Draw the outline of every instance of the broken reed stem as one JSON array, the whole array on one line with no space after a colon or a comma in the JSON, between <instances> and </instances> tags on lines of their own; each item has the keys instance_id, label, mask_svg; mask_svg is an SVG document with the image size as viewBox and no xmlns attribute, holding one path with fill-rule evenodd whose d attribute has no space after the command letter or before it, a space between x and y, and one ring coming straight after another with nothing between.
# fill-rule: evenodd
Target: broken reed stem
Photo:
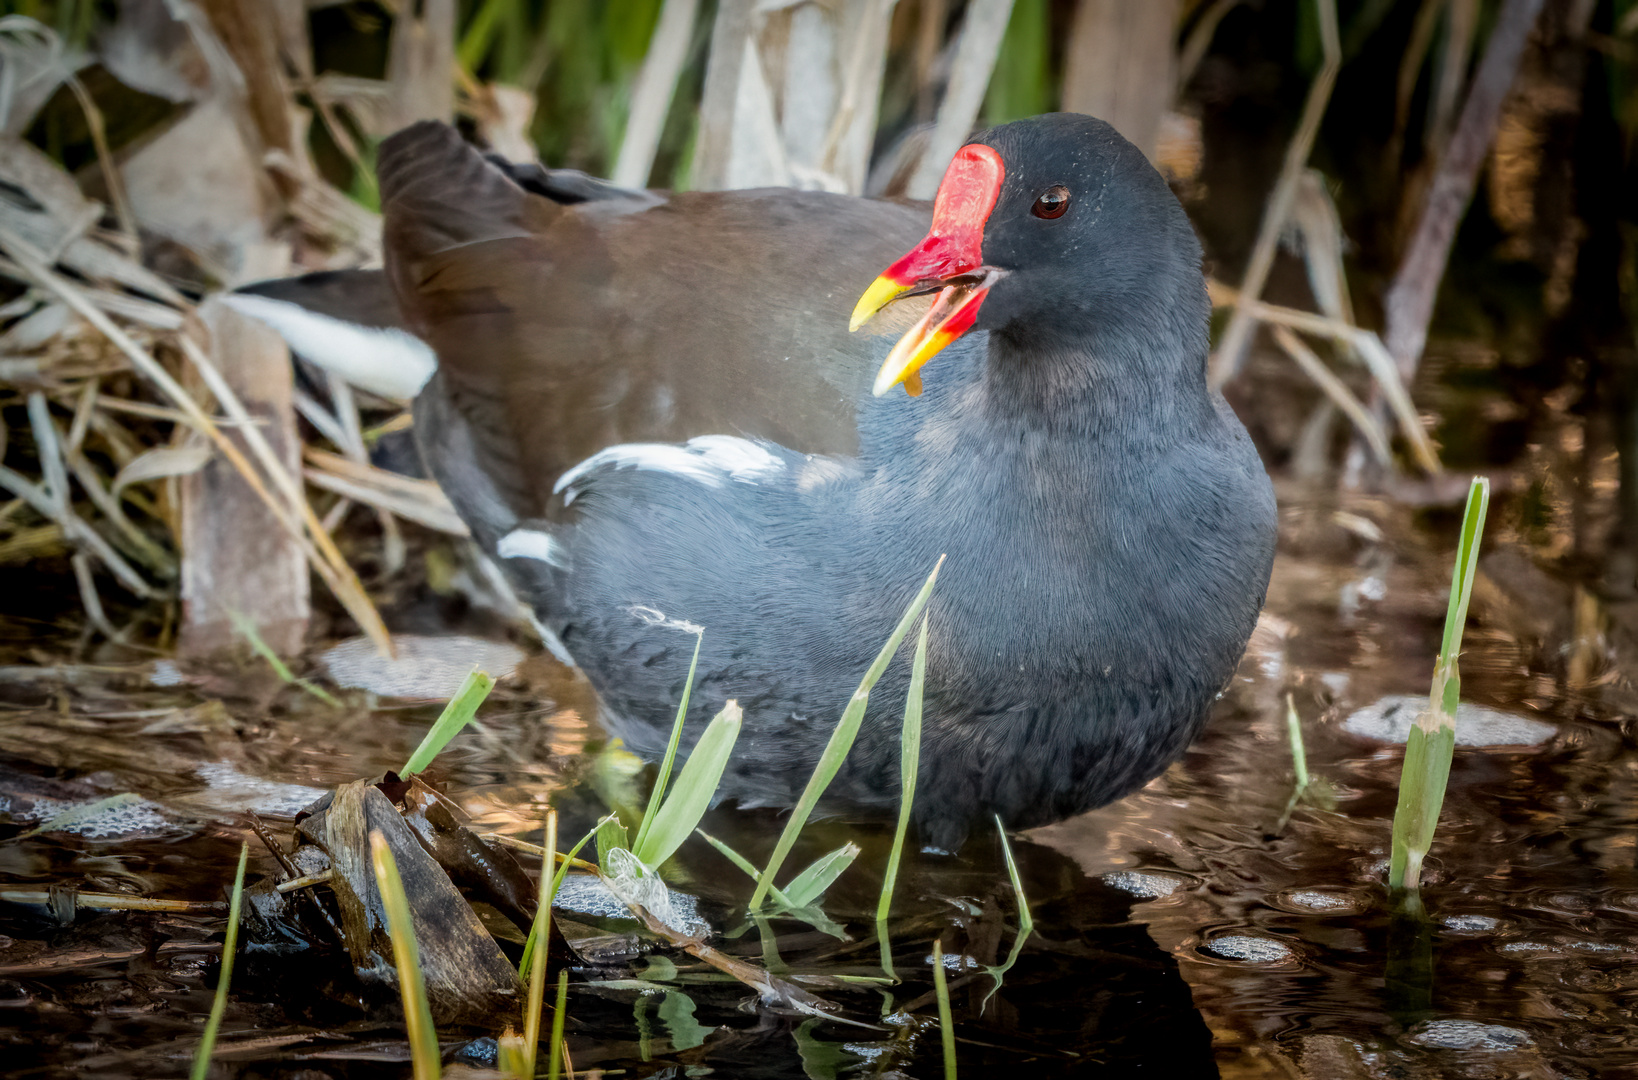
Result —
<instances>
[{"instance_id":1,"label":"broken reed stem","mask_svg":"<svg viewBox=\"0 0 1638 1080\"><path fill-rule=\"evenodd\" d=\"M385 653L391 655L391 642L379 615L356 576L322 528L297 483L279 463L249 415L202 351L183 333L178 342L209 385L219 404L239 426L247 441L291 503L274 497L253 465L188 392L144 349L74 286L54 272L35 246L0 226L0 244L32 280L53 293L112 342L136 368L180 408L192 426L206 434L256 494L300 545L311 564L370 639ZM313 536L303 534L303 520Z\"/></svg>"},{"instance_id":2,"label":"broken reed stem","mask_svg":"<svg viewBox=\"0 0 1638 1080\"><path fill-rule=\"evenodd\" d=\"M1342 63L1335 0L1314 0L1325 61L1311 84L1296 133L1288 145L1281 172L1272 193L1238 292L1244 302L1259 298L1273 264L1279 237L1289 213ZM1257 320L1243 303L1237 305L1210 364L1210 385L1219 389L1238 373Z\"/></svg>"},{"instance_id":3,"label":"broken reed stem","mask_svg":"<svg viewBox=\"0 0 1638 1080\"><path fill-rule=\"evenodd\" d=\"M1456 232L1474 191L1478 173L1494 137L1503 104L1515 80L1522 56L1545 0L1504 0L1498 12L1485 51L1471 82L1457 125L1429 188L1417 225L1384 301L1385 343L1403 382L1413 379L1425 346L1428 326Z\"/></svg>"},{"instance_id":4,"label":"broken reed stem","mask_svg":"<svg viewBox=\"0 0 1638 1080\"><path fill-rule=\"evenodd\" d=\"M208 356L187 334L179 335L179 344L227 415L241 424L241 435L268 476L289 502L290 507L305 526L322 557L322 564L316 564L344 606L384 655L392 655L392 645L385 626L355 573L336 547L333 539L321 524L305 496L298 478L285 468L260 429ZM231 445L224 435L220 442ZM199 416L204 415L195 403Z\"/></svg>"},{"instance_id":5,"label":"broken reed stem","mask_svg":"<svg viewBox=\"0 0 1638 1080\"><path fill-rule=\"evenodd\" d=\"M1455 717L1460 695L1459 657L1489 497L1489 479L1474 477L1464 515L1440 653L1437 658L1427 710L1419 715L1407 739L1397 807L1393 824L1388 886L1395 893L1419 890L1421 865L1431 846L1447 784L1455 740Z\"/></svg>"}]
</instances>

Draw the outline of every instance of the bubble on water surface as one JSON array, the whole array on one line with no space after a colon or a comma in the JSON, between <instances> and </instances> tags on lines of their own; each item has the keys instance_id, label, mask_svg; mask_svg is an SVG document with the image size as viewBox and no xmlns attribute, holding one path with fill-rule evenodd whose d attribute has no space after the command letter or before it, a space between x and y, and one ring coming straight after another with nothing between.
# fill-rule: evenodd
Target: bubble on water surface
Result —
<instances>
[{"instance_id":1,"label":"bubble on water surface","mask_svg":"<svg viewBox=\"0 0 1638 1080\"><path fill-rule=\"evenodd\" d=\"M1443 918L1443 924L1447 929L1464 932L1486 932L1495 930L1500 924L1499 920L1493 917L1475 914L1452 914Z\"/></svg>"},{"instance_id":2,"label":"bubble on water surface","mask_svg":"<svg viewBox=\"0 0 1638 1080\"><path fill-rule=\"evenodd\" d=\"M1514 1050L1533 1045L1533 1039L1525 1032L1515 1028L1467 1020L1439 1020L1426 1023L1406 1037L1407 1041L1423 1046L1442 1049L1492 1051Z\"/></svg>"},{"instance_id":3,"label":"bubble on water surface","mask_svg":"<svg viewBox=\"0 0 1638 1080\"><path fill-rule=\"evenodd\" d=\"M588 874L573 874L565 877L553 898L552 908L600 918L635 919L630 908L607 888L598 877ZM672 918L667 922L672 928L689 935L699 936L709 934L712 928L698 913L696 896L670 889L669 896Z\"/></svg>"},{"instance_id":4,"label":"bubble on water surface","mask_svg":"<svg viewBox=\"0 0 1638 1080\"><path fill-rule=\"evenodd\" d=\"M1533 746L1544 742L1557 731L1554 725L1520 715L1464 702L1457 707L1455 743L1459 746ZM1404 744L1417 718L1427 707L1427 696L1411 695L1390 695L1349 715L1342 726L1350 733L1382 742Z\"/></svg>"},{"instance_id":5,"label":"bubble on water surface","mask_svg":"<svg viewBox=\"0 0 1638 1080\"><path fill-rule=\"evenodd\" d=\"M965 971L974 971L979 969L980 965L978 961L972 957L961 954L945 954L942 958L944 966L947 971L958 973ZM931 953L924 958L924 963L929 966L933 966L935 958Z\"/></svg>"},{"instance_id":6,"label":"bubble on water surface","mask_svg":"<svg viewBox=\"0 0 1638 1080\"><path fill-rule=\"evenodd\" d=\"M1168 896L1175 892L1183 883L1178 879L1167 875L1126 870L1104 874L1101 879L1104 884L1132 895L1147 899L1156 899Z\"/></svg>"},{"instance_id":7,"label":"bubble on water surface","mask_svg":"<svg viewBox=\"0 0 1638 1080\"><path fill-rule=\"evenodd\" d=\"M111 839L166 831L172 827L160 804L133 794L128 794L104 800L71 801L40 796L18 801L0 795L0 814L10 815L13 821L44 826L54 821L48 831L91 839Z\"/></svg>"},{"instance_id":8,"label":"bubble on water surface","mask_svg":"<svg viewBox=\"0 0 1638 1080\"><path fill-rule=\"evenodd\" d=\"M193 768L195 776L206 783L216 796L231 796L234 801L243 803L242 809L249 809L266 816L293 817L325 794L324 790L297 784L285 783L247 775L227 761L201 763Z\"/></svg>"},{"instance_id":9,"label":"bubble on water surface","mask_svg":"<svg viewBox=\"0 0 1638 1080\"><path fill-rule=\"evenodd\" d=\"M1337 913L1360 910L1362 905L1352 897L1319 890L1296 890L1283 894L1282 898L1285 902L1283 906L1316 912Z\"/></svg>"},{"instance_id":10,"label":"bubble on water surface","mask_svg":"<svg viewBox=\"0 0 1638 1080\"><path fill-rule=\"evenodd\" d=\"M510 644L461 635L435 636L397 635L392 638L397 655L391 658L381 656L374 643L365 637L352 638L328 649L320 658L334 682L343 687L363 689L382 696L427 700L442 700L453 697L474 667L498 679L508 676L524 658L522 651Z\"/></svg>"},{"instance_id":11,"label":"bubble on water surface","mask_svg":"<svg viewBox=\"0 0 1638 1080\"><path fill-rule=\"evenodd\" d=\"M1210 939L1200 947L1209 954L1221 958L1261 964L1284 964L1295 960L1295 955L1291 949L1270 938L1246 934L1224 934Z\"/></svg>"}]
</instances>

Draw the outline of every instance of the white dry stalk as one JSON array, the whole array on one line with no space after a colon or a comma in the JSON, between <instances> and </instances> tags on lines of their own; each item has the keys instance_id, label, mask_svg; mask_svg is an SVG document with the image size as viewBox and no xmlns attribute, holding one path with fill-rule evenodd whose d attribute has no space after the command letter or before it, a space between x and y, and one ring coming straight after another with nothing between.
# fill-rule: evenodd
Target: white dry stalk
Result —
<instances>
[{"instance_id":1,"label":"white dry stalk","mask_svg":"<svg viewBox=\"0 0 1638 1080\"><path fill-rule=\"evenodd\" d=\"M945 96L925 151L908 186L909 197L930 200L936 193L946 167L971 132L983 101L1012 10L1013 0L973 0L968 6Z\"/></svg>"},{"instance_id":2,"label":"white dry stalk","mask_svg":"<svg viewBox=\"0 0 1638 1080\"><path fill-rule=\"evenodd\" d=\"M632 104L612 176L613 183L625 187L641 188L647 187L666 118L687 56L700 0L664 0L644 61L632 90Z\"/></svg>"},{"instance_id":3,"label":"white dry stalk","mask_svg":"<svg viewBox=\"0 0 1638 1080\"><path fill-rule=\"evenodd\" d=\"M1365 438L1378 462L1385 466L1390 463L1391 457L1387 438L1378 421L1350 390L1295 333L1285 326L1276 325L1272 328L1275 340L1287 354L1350 420Z\"/></svg>"},{"instance_id":4,"label":"white dry stalk","mask_svg":"<svg viewBox=\"0 0 1638 1080\"><path fill-rule=\"evenodd\" d=\"M386 653L391 654L391 642L383 623L357 578L320 525L296 483L278 461L255 424L202 351L184 334L178 341L229 416L239 423L247 442L267 466L285 498L275 498L253 465L173 376L122 329L82 295L80 290L54 272L33 245L0 227L0 244L36 284L56 294L107 338L186 415L190 424L210 437L240 475L300 545L311 564L372 641ZM311 541L303 531L303 521L312 534Z\"/></svg>"},{"instance_id":5,"label":"white dry stalk","mask_svg":"<svg viewBox=\"0 0 1638 1080\"><path fill-rule=\"evenodd\" d=\"M1287 149L1282 170L1274 188L1239 290L1239 301L1210 364L1210 383L1218 389L1238 372L1257 322L1248 305L1259 298L1273 264L1276 250L1333 89L1342 61L1334 0L1313 0L1317 7L1325 62L1311 84L1298 127Z\"/></svg>"},{"instance_id":6,"label":"white dry stalk","mask_svg":"<svg viewBox=\"0 0 1638 1080\"><path fill-rule=\"evenodd\" d=\"M1431 475L1441 475L1443 468L1395 365L1377 334L1322 315L1258 301L1234 298L1233 290L1212 281L1211 286L1215 305L1225 301L1235 303L1256 320L1335 340L1347 346L1365 363L1380 386L1420 467Z\"/></svg>"}]
</instances>

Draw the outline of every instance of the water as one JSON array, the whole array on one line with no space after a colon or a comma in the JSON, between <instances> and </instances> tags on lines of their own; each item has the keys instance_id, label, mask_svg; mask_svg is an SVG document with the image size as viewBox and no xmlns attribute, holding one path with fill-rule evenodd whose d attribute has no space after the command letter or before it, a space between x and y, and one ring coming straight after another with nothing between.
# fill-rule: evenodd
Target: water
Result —
<instances>
[{"instance_id":1,"label":"water","mask_svg":"<svg viewBox=\"0 0 1638 1080\"><path fill-rule=\"evenodd\" d=\"M960 859L914 855L901 882L891 950L900 986L808 984L855 1024L758 1010L746 989L681 953L657 952L617 915L564 912L584 956L570 990L569 1046L580 1075L769 1077L941 1075L928 960L935 935L949 954L962 1075L1313 1077L1638 1077L1638 758L1633 749L1633 603L1600 600L1536 569L1534 560L1570 562L1609 524L1612 462L1582 460L1575 425L1560 413L1521 454L1496 501L1462 667L1469 714L1425 881L1425 922L1394 918L1382 890L1407 701L1426 690L1443 615L1457 510L1283 486L1281 548L1262 626L1207 732L1175 767L1131 799L1015 841L1037 932L993 999L987 972L1012 947L1017 910L993 841L976 840ZM0 843L0 888L56 885L201 901L220 900L243 829L238 811L256 805L274 826L315 790L401 765L435 710L355 707L340 716L297 692L239 673L197 685L152 685L144 673L77 670L53 679L0 678L0 794L17 824L124 791L148 800L118 836L93 828ZM64 927L41 905L0 904L0 1028L10 1075L168 1076L183 1073L209 1004L219 915L70 912ZM583 684L548 660L530 659L438 763L443 781L481 827L536 838L546 804L558 803L571 838L602 810L595 790L619 779L596 765L595 705ZM365 1001L333 955L244 964L225 1025L222 1076L405 1076L403 1033L390 1003ZM803 977L881 973L868 917L879 881L885 830L833 822L816 825L790 866L855 838L866 850L825 903L856 939L845 943L787 919L761 932L738 917L750 882L704 845L686 847L677 884L720 931L723 951ZM756 860L772 846L780 817L719 808L704 826ZM1300 715L1319 796L1295 804L1286 729L1287 694ZM1575 501L1536 498L1571 466L1579 468ZM497 1031L446 1031L447 1049ZM253 841L252 878L274 869Z\"/></svg>"}]
</instances>

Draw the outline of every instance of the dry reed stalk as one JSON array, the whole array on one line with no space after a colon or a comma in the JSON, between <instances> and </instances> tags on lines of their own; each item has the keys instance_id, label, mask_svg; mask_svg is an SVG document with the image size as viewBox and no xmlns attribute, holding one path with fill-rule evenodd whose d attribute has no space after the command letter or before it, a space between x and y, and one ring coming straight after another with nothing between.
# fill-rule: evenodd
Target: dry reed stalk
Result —
<instances>
[{"instance_id":1,"label":"dry reed stalk","mask_svg":"<svg viewBox=\"0 0 1638 1080\"><path fill-rule=\"evenodd\" d=\"M281 467L255 424L202 351L184 332L177 342L199 371L224 411L241 425L243 435L285 498L275 498L256 469L186 389L150 354L71 283L52 270L39 250L9 230L0 226L0 244L35 284L54 294L101 333L188 418L189 424L209 437L255 493L300 544L310 563L377 647L390 654L392 646L384 625L356 576L317 521L296 480ZM85 528L86 543L94 545L101 537ZM145 584L138 579L139 595L152 595ZM312 534L310 540L303 532L303 523Z\"/></svg>"},{"instance_id":2,"label":"dry reed stalk","mask_svg":"<svg viewBox=\"0 0 1638 1080\"><path fill-rule=\"evenodd\" d=\"M697 16L699 0L664 0L646 55L633 88L631 108L612 175L613 182L624 187L647 188L668 112L684 65Z\"/></svg>"},{"instance_id":3,"label":"dry reed stalk","mask_svg":"<svg viewBox=\"0 0 1638 1080\"><path fill-rule=\"evenodd\" d=\"M1494 136L1503 103L1514 82L1529 36L1539 17L1544 0L1505 0L1499 12L1454 131L1427 194L1418 223L1385 299L1385 343L1404 384L1412 383L1426 342L1427 330L1457 228L1471 199L1478 173Z\"/></svg>"},{"instance_id":4,"label":"dry reed stalk","mask_svg":"<svg viewBox=\"0 0 1638 1080\"><path fill-rule=\"evenodd\" d=\"M1254 300L1240 300L1234 290L1214 280L1208 283L1214 307L1237 304L1254 319L1337 341L1349 347L1370 370L1394 414L1419 466L1431 475L1441 475L1443 467L1405 386L1382 341L1375 333L1326 316Z\"/></svg>"},{"instance_id":5,"label":"dry reed stalk","mask_svg":"<svg viewBox=\"0 0 1638 1080\"><path fill-rule=\"evenodd\" d=\"M1258 300L1273 264L1280 235L1290 211L1342 63L1335 0L1315 0L1325 61L1311 84L1296 133L1288 145L1281 172L1269 200L1268 206L1238 291L1240 299L1210 364L1210 384L1219 389L1239 372L1257 322L1247 303Z\"/></svg>"},{"instance_id":6,"label":"dry reed stalk","mask_svg":"<svg viewBox=\"0 0 1638 1080\"><path fill-rule=\"evenodd\" d=\"M1353 423L1366 440L1378 462L1385 466L1392 462L1386 434L1378 421L1345 384L1286 326L1274 325L1273 335L1277 343L1320 388L1326 395Z\"/></svg>"},{"instance_id":7,"label":"dry reed stalk","mask_svg":"<svg viewBox=\"0 0 1638 1080\"><path fill-rule=\"evenodd\" d=\"M967 8L944 99L925 150L908 186L909 198L931 199L936 193L946 167L974 128L1012 11L1013 0L972 0Z\"/></svg>"}]
</instances>

